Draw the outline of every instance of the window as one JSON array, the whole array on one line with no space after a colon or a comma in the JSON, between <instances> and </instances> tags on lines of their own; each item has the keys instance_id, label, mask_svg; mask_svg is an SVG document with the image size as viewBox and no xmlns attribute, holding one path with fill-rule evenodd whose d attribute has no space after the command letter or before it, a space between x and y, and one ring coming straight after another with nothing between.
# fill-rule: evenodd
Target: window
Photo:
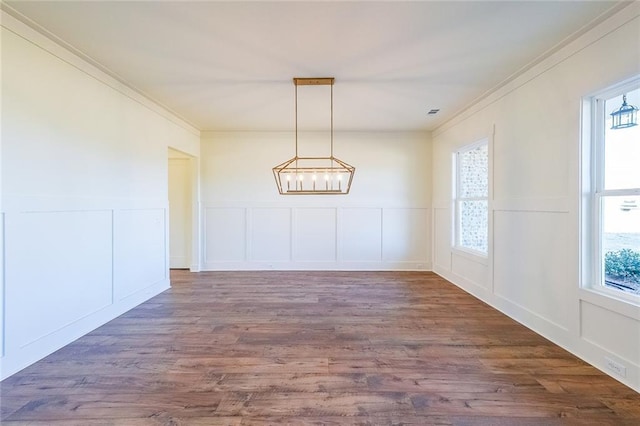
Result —
<instances>
[{"instance_id":1,"label":"window","mask_svg":"<svg viewBox=\"0 0 640 426\"><path fill-rule=\"evenodd\" d=\"M592 116L592 136L590 156L591 179L589 228L584 228L593 233L592 237L584 239L591 244L587 252L591 258L591 288L607 291L614 291L618 294L636 295L640 296L640 126L612 129L611 113L621 108L625 93L628 104L640 105L640 79L631 84L593 97L591 104Z\"/></svg>"},{"instance_id":2,"label":"window","mask_svg":"<svg viewBox=\"0 0 640 426\"><path fill-rule=\"evenodd\" d=\"M486 256L488 251L488 141L484 140L465 147L455 153L454 159L456 175L455 183L455 247L467 251Z\"/></svg>"}]
</instances>

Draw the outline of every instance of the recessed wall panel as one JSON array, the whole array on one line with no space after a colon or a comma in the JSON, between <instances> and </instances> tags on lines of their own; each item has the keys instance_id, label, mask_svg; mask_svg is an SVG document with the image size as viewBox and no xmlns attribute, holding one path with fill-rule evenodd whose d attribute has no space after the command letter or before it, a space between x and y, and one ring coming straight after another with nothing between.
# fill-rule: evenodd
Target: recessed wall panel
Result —
<instances>
[{"instance_id":1,"label":"recessed wall panel","mask_svg":"<svg viewBox=\"0 0 640 426\"><path fill-rule=\"evenodd\" d=\"M633 363L637 366L640 366L640 321L612 311L585 301L581 301L581 337L586 340L619 356Z\"/></svg>"},{"instance_id":2,"label":"recessed wall panel","mask_svg":"<svg viewBox=\"0 0 640 426\"><path fill-rule=\"evenodd\" d=\"M569 319L566 314L569 310L570 286L567 285L568 245L568 234L567 213L496 211L494 216L494 287L496 294L518 305L526 307L529 311L550 322L563 328L567 328Z\"/></svg>"},{"instance_id":3,"label":"recessed wall panel","mask_svg":"<svg viewBox=\"0 0 640 426\"><path fill-rule=\"evenodd\" d=\"M11 213L6 215L5 290L6 323L10 325L6 334L7 351L21 348L111 304L112 298L112 243L111 236L112 220L110 211L70 211L56 212Z\"/></svg>"},{"instance_id":4,"label":"recessed wall panel","mask_svg":"<svg viewBox=\"0 0 640 426\"><path fill-rule=\"evenodd\" d=\"M246 260L246 210L243 208L207 208L205 211L205 262L239 262Z\"/></svg>"},{"instance_id":5,"label":"recessed wall panel","mask_svg":"<svg viewBox=\"0 0 640 426\"><path fill-rule=\"evenodd\" d=\"M322 262L331 262L336 261L336 209L332 208L301 208L295 210L294 261Z\"/></svg>"},{"instance_id":6,"label":"recessed wall panel","mask_svg":"<svg viewBox=\"0 0 640 426\"><path fill-rule=\"evenodd\" d=\"M114 297L117 301L160 281L166 277L165 214L165 209L141 209L139 210L115 210L114 218Z\"/></svg>"},{"instance_id":7,"label":"recessed wall panel","mask_svg":"<svg viewBox=\"0 0 640 426\"><path fill-rule=\"evenodd\" d=\"M289 261L291 257L291 210L287 208L257 208L251 210L251 260L260 261Z\"/></svg>"},{"instance_id":8,"label":"recessed wall panel","mask_svg":"<svg viewBox=\"0 0 640 426\"><path fill-rule=\"evenodd\" d=\"M434 224L433 228L434 236L434 267L443 268L447 270L451 270L451 248L452 244L451 227L451 213L449 209L439 208L434 210Z\"/></svg>"},{"instance_id":9,"label":"recessed wall panel","mask_svg":"<svg viewBox=\"0 0 640 426\"><path fill-rule=\"evenodd\" d=\"M382 210L379 208L345 208L340 211L341 249L341 253L340 260L349 261L380 261L382 252Z\"/></svg>"},{"instance_id":10,"label":"recessed wall panel","mask_svg":"<svg viewBox=\"0 0 640 426\"><path fill-rule=\"evenodd\" d=\"M429 216L428 209L398 208L392 209L384 209L382 222L383 230L383 260L388 261L402 261L425 262L429 262L430 231L429 233Z\"/></svg>"},{"instance_id":11,"label":"recessed wall panel","mask_svg":"<svg viewBox=\"0 0 640 426\"><path fill-rule=\"evenodd\" d=\"M476 285L484 288L488 288L488 271L487 260L473 255L470 256L455 250L451 256L451 269L453 273L464 278L470 282Z\"/></svg>"}]
</instances>

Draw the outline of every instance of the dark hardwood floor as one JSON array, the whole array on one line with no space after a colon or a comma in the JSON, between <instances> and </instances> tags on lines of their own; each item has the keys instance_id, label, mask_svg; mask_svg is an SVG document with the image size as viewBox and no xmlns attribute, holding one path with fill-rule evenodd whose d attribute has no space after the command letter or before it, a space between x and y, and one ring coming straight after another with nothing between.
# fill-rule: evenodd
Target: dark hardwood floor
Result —
<instances>
[{"instance_id":1,"label":"dark hardwood floor","mask_svg":"<svg viewBox=\"0 0 640 426\"><path fill-rule=\"evenodd\" d=\"M303 424L532 425L640 425L640 395L430 272L223 272L194 274L184 271L172 271L173 288L0 383L2 425L208 425Z\"/></svg>"}]
</instances>

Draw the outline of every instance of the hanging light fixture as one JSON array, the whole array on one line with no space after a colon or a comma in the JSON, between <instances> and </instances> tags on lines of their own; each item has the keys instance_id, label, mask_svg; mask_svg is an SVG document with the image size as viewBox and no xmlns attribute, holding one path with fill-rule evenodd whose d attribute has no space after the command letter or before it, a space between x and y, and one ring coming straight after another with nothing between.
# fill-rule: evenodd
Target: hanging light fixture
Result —
<instances>
[{"instance_id":1,"label":"hanging light fixture","mask_svg":"<svg viewBox=\"0 0 640 426\"><path fill-rule=\"evenodd\" d=\"M356 168L335 157L333 150L333 90L334 78L294 78L295 92L295 156L273 168L274 175L279 193L283 195L311 195L318 194L333 195L348 194ZM302 157L298 155L298 86L307 85L330 85L330 103L331 107L330 116L330 145L329 156L323 157Z\"/></svg>"},{"instance_id":2,"label":"hanging light fixture","mask_svg":"<svg viewBox=\"0 0 640 426\"><path fill-rule=\"evenodd\" d=\"M621 107L610 114L612 118L612 125L611 129L620 129L635 126L637 125L637 115L638 107L633 106L628 104L626 98L626 93L623 97L623 102Z\"/></svg>"}]
</instances>

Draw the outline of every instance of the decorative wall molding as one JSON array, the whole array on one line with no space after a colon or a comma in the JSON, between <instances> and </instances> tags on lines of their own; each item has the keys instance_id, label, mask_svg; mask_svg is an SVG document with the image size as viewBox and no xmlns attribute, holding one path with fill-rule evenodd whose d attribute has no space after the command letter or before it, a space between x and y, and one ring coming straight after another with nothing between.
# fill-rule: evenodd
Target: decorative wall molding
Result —
<instances>
[{"instance_id":1,"label":"decorative wall molding","mask_svg":"<svg viewBox=\"0 0 640 426\"><path fill-rule=\"evenodd\" d=\"M306 270L337 271L432 271L432 266L430 262L389 261L371 262L341 261L309 261L287 262L268 262L264 261L242 262L233 262L215 261L213 262L204 263L203 271L252 271L285 270L295 270L302 271Z\"/></svg>"},{"instance_id":2,"label":"decorative wall molding","mask_svg":"<svg viewBox=\"0 0 640 426\"><path fill-rule=\"evenodd\" d=\"M493 210L498 211L509 211L532 212L564 213L568 213L570 201L566 196L561 198L531 198L497 199L493 200Z\"/></svg>"},{"instance_id":3,"label":"decorative wall molding","mask_svg":"<svg viewBox=\"0 0 640 426\"><path fill-rule=\"evenodd\" d=\"M342 270L431 270L429 232L431 210L427 208L345 207L317 207L313 206L297 207L234 207L205 205L202 212L203 222L203 270L301 270L305 269Z\"/></svg>"},{"instance_id":4,"label":"decorative wall molding","mask_svg":"<svg viewBox=\"0 0 640 426\"><path fill-rule=\"evenodd\" d=\"M166 261L165 219L166 207L134 209L77 210L45 211L41 207L35 211L2 213L2 226L5 220L11 222L10 233L2 233L0 244L9 250L2 258L4 265L4 305L12 307L2 315L6 329L2 340L5 356L0 365L0 380L7 377L170 287ZM33 308L32 304L50 302L56 309L43 309L40 323L24 318ZM93 252L89 265L80 256ZM38 257L38 268L33 269L34 259L25 252ZM27 300L35 290L38 294L37 301ZM91 296L81 294L89 285L92 289ZM60 316L54 312L66 302ZM32 252L36 241L41 254ZM25 281L33 284L29 289L24 288ZM118 230L126 222L130 227ZM113 247L120 247L118 253ZM132 250L136 255L128 255Z\"/></svg>"},{"instance_id":5,"label":"decorative wall molding","mask_svg":"<svg viewBox=\"0 0 640 426\"><path fill-rule=\"evenodd\" d=\"M570 201L568 197L549 198L549 197L526 197L521 198L501 199L494 199L490 208L495 211L521 211L538 212L561 213L568 213L570 210ZM434 200L432 204L433 209L451 209L453 200Z\"/></svg>"},{"instance_id":6,"label":"decorative wall molding","mask_svg":"<svg viewBox=\"0 0 640 426\"><path fill-rule=\"evenodd\" d=\"M165 199L151 198L138 198L134 199L122 197L123 198L99 197L55 197L43 195L19 195L3 193L3 211L9 214L27 212L73 211L116 210L125 210L132 209L136 210L147 209L154 209L159 207L168 208L168 201Z\"/></svg>"},{"instance_id":7,"label":"decorative wall molding","mask_svg":"<svg viewBox=\"0 0 640 426\"><path fill-rule=\"evenodd\" d=\"M640 336L636 338L626 335L625 330L630 330L634 329L640 331L640 321L627 316L621 316L616 312L582 300L580 304L580 309L581 323L585 325L580 332L580 338L589 343L602 349L624 361L627 366L640 367Z\"/></svg>"},{"instance_id":8,"label":"decorative wall molding","mask_svg":"<svg viewBox=\"0 0 640 426\"><path fill-rule=\"evenodd\" d=\"M70 343L138 305L168 289L170 285L169 280L163 280L147 287L116 304L112 304L70 323L65 327L34 342L30 345L6 354L5 358L0 358L0 381L6 378Z\"/></svg>"},{"instance_id":9,"label":"decorative wall molding","mask_svg":"<svg viewBox=\"0 0 640 426\"><path fill-rule=\"evenodd\" d=\"M640 322L640 307L626 299L618 298L608 294L606 295L598 291L587 288L579 288L579 300L583 303L588 303L627 317L636 321Z\"/></svg>"}]
</instances>

